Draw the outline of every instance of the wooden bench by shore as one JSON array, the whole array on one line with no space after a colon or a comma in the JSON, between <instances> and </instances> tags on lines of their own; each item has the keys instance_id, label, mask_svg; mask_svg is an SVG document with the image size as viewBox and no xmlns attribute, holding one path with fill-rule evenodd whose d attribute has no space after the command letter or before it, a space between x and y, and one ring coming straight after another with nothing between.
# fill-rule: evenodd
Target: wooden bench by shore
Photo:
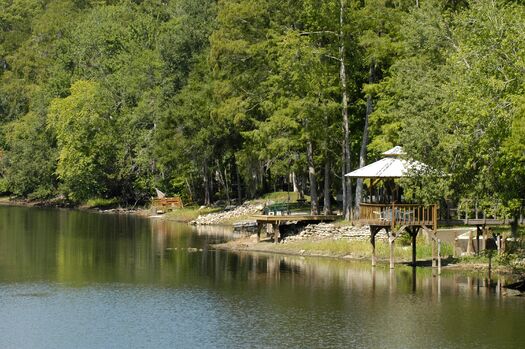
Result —
<instances>
[{"instance_id":1,"label":"wooden bench by shore","mask_svg":"<svg viewBox=\"0 0 525 349\"><path fill-rule=\"evenodd\" d=\"M171 197L157 198L152 200L151 206L156 209L155 210L159 209L166 210L170 210L182 208L184 207L183 204L182 199L178 196L174 196L176 197Z\"/></svg>"}]
</instances>

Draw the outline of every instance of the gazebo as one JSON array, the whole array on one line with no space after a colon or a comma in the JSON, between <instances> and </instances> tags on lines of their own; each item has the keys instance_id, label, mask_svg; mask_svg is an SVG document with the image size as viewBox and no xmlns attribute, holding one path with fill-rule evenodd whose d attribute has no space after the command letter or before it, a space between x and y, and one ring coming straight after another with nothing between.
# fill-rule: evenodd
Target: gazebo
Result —
<instances>
[{"instance_id":1,"label":"gazebo","mask_svg":"<svg viewBox=\"0 0 525 349\"><path fill-rule=\"evenodd\" d=\"M421 228L432 236L432 267L437 266L436 249L437 205L427 205L403 203L402 189L395 183L395 179L409 176L411 171L421 169L428 166L420 162L403 158L404 153L402 147L397 146L383 153L384 158L347 174L345 176L353 178L369 179L369 193L368 200L360 204L359 217L355 220L361 224L370 225L372 250L372 265L376 266L375 245L375 236L381 229L385 229L389 237L390 251L390 268L394 268L394 241L403 231L407 231L412 239L412 262L415 266L416 258L416 237ZM377 187L382 181L382 188Z\"/></svg>"}]
</instances>

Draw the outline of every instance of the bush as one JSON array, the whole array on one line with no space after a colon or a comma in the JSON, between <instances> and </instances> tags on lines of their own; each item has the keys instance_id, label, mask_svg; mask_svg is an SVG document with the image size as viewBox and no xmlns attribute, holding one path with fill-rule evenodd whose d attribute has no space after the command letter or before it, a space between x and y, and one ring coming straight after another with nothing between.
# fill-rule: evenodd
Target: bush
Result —
<instances>
[{"instance_id":1,"label":"bush","mask_svg":"<svg viewBox=\"0 0 525 349\"><path fill-rule=\"evenodd\" d=\"M85 205L86 207L91 208L107 209L117 207L119 204L119 200L116 198L93 198L86 201Z\"/></svg>"}]
</instances>

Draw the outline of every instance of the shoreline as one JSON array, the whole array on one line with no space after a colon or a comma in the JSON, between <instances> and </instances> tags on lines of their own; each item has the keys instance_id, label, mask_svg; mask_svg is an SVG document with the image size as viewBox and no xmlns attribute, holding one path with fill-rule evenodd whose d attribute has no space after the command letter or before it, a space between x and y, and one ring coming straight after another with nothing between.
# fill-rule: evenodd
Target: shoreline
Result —
<instances>
[{"instance_id":1,"label":"shoreline","mask_svg":"<svg viewBox=\"0 0 525 349\"><path fill-rule=\"evenodd\" d=\"M290 256L301 257L326 258L349 261L357 261L362 262L371 261L371 255L358 255L350 253L342 253L299 249L295 247L293 243L280 244L275 244L269 239L261 241L257 244L255 235L241 238L222 243L209 245L213 248L217 250L239 253L261 254ZM488 263L467 263L445 257L443 260L442 270L455 270L465 272L488 272L489 268ZM491 273L519 277L520 275L514 273L510 267L498 265L492 266ZM416 263L416 268L425 268L432 269L431 260L427 259L419 259ZM410 259L396 259L395 265L405 267L412 267ZM388 266L389 262L389 258L381 258L377 257L377 264L383 266Z\"/></svg>"},{"instance_id":2,"label":"shoreline","mask_svg":"<svg viewBox=\"0 0 525 349\"><path fill-rule=\"evenodd\" d=\"M210 245L213 249L238 253L259 253L263 254L302 257L325 258L361 262L370 261L371 256L365 252L361 254L356 254L351 252L330 250L321 251L302 249L299 241L275 244L268 239L257 242L255 234L223 243ZM194 220L187 217L167 214L157 215L151 214L151 210L143 207L135 209L123 208L117 208L105 209L67 205L49 202L20 200L13 200L4 197L0 199L0 205L5 206L24 207L57 208L107 214L127 214L145 218L150 218L190 225L190 222ZM488 272L488 263L478 262L470 263L455 259L444 258L442 268L444 270L457 270L467 272ZM510 266L492 265L491 272L500 275L509 275L520 277L520 275L515 273ZM431 268L431 261L421 257L415 265L419 268ZM192 225L198 227L233 227L233 223L227 223ZM396 257L396 265L405 266L411 266L410 260ZM337 239L325 239L323 240L304 240L303 242L314 244L319 241L336 243ZM376 262L380 265L388 265L390 259L378 257ZM349 240L348 245L357 242Z\"/></svg>"}]
</instances>

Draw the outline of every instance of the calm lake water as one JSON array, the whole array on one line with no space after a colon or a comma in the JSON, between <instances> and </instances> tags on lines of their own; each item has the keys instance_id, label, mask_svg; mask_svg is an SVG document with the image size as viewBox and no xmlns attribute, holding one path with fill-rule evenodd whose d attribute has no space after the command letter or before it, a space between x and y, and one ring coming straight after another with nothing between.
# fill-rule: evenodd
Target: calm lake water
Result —
<instances>
[{"instance_id":1,"label":"calm lake water","mask_svg":"<svg viewBox=\"0 0 525 349\"><path fill-rule=\"evenodd\" d=\"M447 271L440 277L433 277L431 269L419 268L414 275L411 268L398 266L393 273L383 266L373 271L369 264L327 259L239 254L214 251L207 245L233 238L228 231L212 229L197 232L189 226L144 218L50 209L0 207L0 348L252 348L261 347L316 348L521 348L525 342L525 297L506 297L497 285L503 281L493 277L490 287L485 274L469 274Z\"/></svg>"}]
</instances>

